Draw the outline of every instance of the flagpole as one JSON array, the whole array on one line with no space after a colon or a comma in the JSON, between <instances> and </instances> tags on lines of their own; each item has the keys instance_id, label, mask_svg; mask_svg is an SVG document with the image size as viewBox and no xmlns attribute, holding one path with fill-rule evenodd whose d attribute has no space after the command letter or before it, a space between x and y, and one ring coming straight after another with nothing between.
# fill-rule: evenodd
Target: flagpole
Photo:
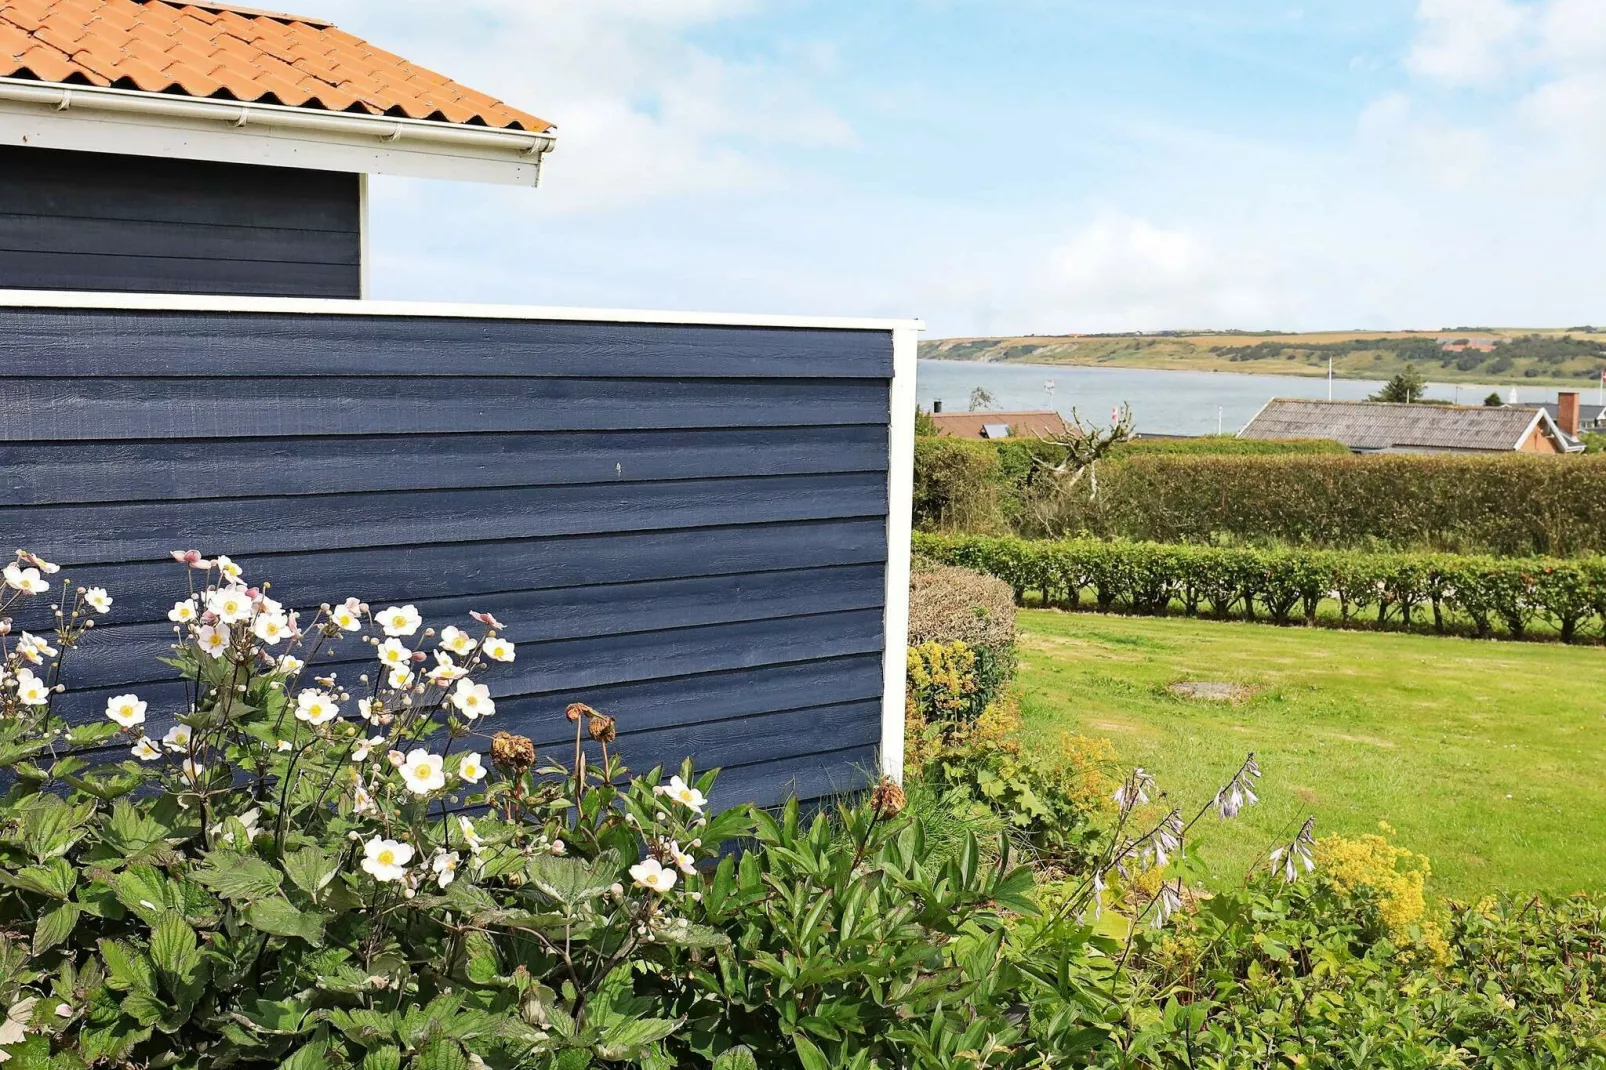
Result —
<instances>
[{"instance_id":1,"label":"flagpole","mask_svg":"<svg viewBox=\"0 0 1606 1070\"><path fill-rule=\"evenodd\" d=\"M1329 356L1328 381L1328 388L1327 399L1330 403L1333 399L1333 357Z\"/></svg>"}]
</instances>

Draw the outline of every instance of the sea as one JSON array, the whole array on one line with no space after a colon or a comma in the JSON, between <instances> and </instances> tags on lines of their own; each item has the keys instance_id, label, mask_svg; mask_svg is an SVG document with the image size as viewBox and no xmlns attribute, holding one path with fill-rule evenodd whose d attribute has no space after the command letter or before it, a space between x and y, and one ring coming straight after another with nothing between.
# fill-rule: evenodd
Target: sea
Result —
<instances>
[{"instance_id":1,"label":"sea","mask_svg":"<svg viewBox=\"0 0 1606 1070\"><path fill-rule=\"evenodd\" d=\"M1272 397L1328 398L1357 401L1377 392L1382 382L1318 377L960 361L918 360L917 389L919 404L928 411L938 399L950 413L967 411L970 392L979 386L992 394L991 408L1003 411L1055 410L1070 418L1075 415L1088 425L1109 425L1113 411L1125 404L1131 407L1137 433L1191 435L1238 432ZM1557 388L1431 383L1427 397L1478 405L1493 391L1509 402L1555 401ZM1595 390L1584 389L1585 401L1594 401Z\"/></svg>"}]
</instances>

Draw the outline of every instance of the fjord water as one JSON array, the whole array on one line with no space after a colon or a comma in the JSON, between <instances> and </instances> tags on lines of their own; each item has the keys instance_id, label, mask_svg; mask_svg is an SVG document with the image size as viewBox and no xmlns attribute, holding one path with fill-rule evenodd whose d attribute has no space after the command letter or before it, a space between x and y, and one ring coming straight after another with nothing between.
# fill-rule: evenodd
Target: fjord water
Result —
<instances>
[{"instance_id":1,"label":"fjord water","mask_svg":"<svg viewBox=\"0 0 1606 1070\"><path fill-rule=\"evenodd\" d=\"M1130 403L1139 433L1212 434L1219 429L1228 434L1237 432L1272 397L1327 398L1329 385L1324 377L951 361L919 360L917 367L917 396L922 409L941 399L947 412L966 412L969 393L979 385L994 396L993 408L1008 411L1054 409L1070 417L1074 408L1086 424L1108 424L1113 408ZM1509 401L1512 387L1464 384L1430 384L1428 397L1477 405L1493 390ZM1383 385L1378 381L1334 379L1331 394L1337 400L1362 400ZM1557 387L1517 387L1518 401L1555 401ZM1055 385L1051 396L1043 386L1050 379Z\"/></svg>"}]
</instances>

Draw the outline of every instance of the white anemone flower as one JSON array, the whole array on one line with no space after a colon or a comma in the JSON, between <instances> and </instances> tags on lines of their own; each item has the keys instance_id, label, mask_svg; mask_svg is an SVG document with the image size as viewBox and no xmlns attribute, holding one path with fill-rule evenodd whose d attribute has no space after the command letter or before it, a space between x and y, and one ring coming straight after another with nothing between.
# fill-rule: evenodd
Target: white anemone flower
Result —
<instances>
[{"instance_id":1,"label":"white anemone flower","mask_svg":"<svg viewBox=\"0 0 1606 1070\"><path fill-rule=\"evenodd\" d=\"M395 882L403 880L406 875L406 865L412 858L414 852L411 845L379 836L375 836L365 844L362 868L380 882Z\"/></svg>"},{"instance_id":2,"label":"white anemone flower","mask_svg":"<svg viewBox=\"0 0 1606 1070\"><path fill-rule=\"evenodd\" d=\"M493 714L495 710L495 703L490 697L488 685L477 684L467 679L461 679L449 698L453 705L469 720Z\"/></svg>"},{"instance_id":3,"label":"white anemone flower","mask_svg":"<svg viewBox=\"0 0 1606 1070\"><path fill-rule=\"evenodd\" d=\"M28 661L33 664L42 664L45 659L56 656L59 650L53 647L43 638L23 630L16 644L18 654Z\"/></svg>"},{"instance_id":4,"label":"white anemone flower","mask_svg":"<svg viewBox=\"0 0 1606 1070\"><path fill-rule=\"evenodd\" d=\"M459 816L459 823L461 835L473 854L478 855L484 850L485 845L483 840L478 834L471 820L465 816Z\"/></svg>"},{"instance_id":5,"label":"white anemone flower","mask_svg":"<svg viewBox=\"0 0 1606 1070\"><path fill-rule=\"evenodd\" d=\"M131 728L144 723L147 708L147 704L132 693L112 697L107 701L106 716L124 728Z\"/></svg>"},{"instance_id":6,"label":"white anemone flower","mask_svg":"<svg viewBox=\"0 0 1606 1070\"><path fill-rule=\"evenodd\" d=\"M291 637L290 620L281 612L263 612L254 619L252 630L256 637L269 645L275 645Z\"/></svg>"},{"instance_id":7,"label":"white anemone flower","mask_svg":"<svg viewBox=\"0 0 1606 1070\"><path fill-rule=\"evenodd\" d=\"M387 680L388 685L394 690L405 690L413 685L415 677L411 669L403 666L390 668Z\"/></svg>"},{"instance_id":8,"label":"white anemone flower","mask_svg":"<svg viewBox=\"0 0 1606 1070\"><path fill-rule=\"evenodd\" d=\"M202 625L197 634L197 640L202 651L215 657L222 655L228 648L232 638L232 634L228 624L220 624L213 625Z\"/></svg>"},{"instance_id":9,"label":"white anemone flower","mask_svg":"<svg viewBox=\"0 0 1606 1070\"><path fill-rule=\"evenodd\" d=\"M700 813L707 801L703 793L699 790L686 784L680 776L674 775L667 786L660 785L654 789L655 793L667 797L696 812Z\"/></svg>"},{"instance_id":10,"label":"white anemone flower","mask_svg":"<svg viewBox=\"0 0 1606 1070\"><path fill-rule=\"evenodd\" d=\"M679 844L672 840L664 842L664 847L680 872L688 876L696 874L695 861L692 855L682 850Z\"/></svg>"},{"instance_id":11,"label":"white anemone flower","mask_svg":"<svg viewBox=\"0 0 1606 1070\"><path fill-rule=\"evenodd\" d=\"M194 597L176 602L167 615L169 620L178 623L187 623L195 620L198 614Z\"/></svg>"},{"instance_id":12,"label":"white anemone flower","mask_svg":"<svg viewBox=\"0 0 1606 1070\"><path fill-rule=\"evenodd\" d=\"M279 673L292 676L300 673L305 668L305 661L290 654L284 654L276 661L275 671Z\"/></svg>"},{"instance_id":13,"label":"white anemone flower","mask_svg":"<svg viewBox=\"0 0 1606 1070\"><path fill-rule=\"evenodd\" d=\"M192 730L190 726L180 723L173 726L166 732L162 739L163 745L170 751L174 753L183 753L188 751L192 740Z\"/></svg>"},{"instance_id":14,"label":"white anemone flower","mask_svg":"<svg viewBox=\"0 0 1606 1070\"><path fill-rule=\"evenodd\" d=\"M50 589L50 583L42 578L39 569L31 567L23 568L15 562L6 565L0 572L3 576L5 584L14 589L27 594L40 594Z\"/></svg>"},{"instance_id":15,"label":"white anemone flower","mask_svg":"<svg viewBox=\"0 0 1606 1070\"><path fill-rule=\"evenodd\" d=\"M161 757L161 751L154 741L147 736L142 736L131 749L131 754L142 761L154 761Z\"/></svg>"},{"instance_id":16,"label":"white anemone flower","mask_svg":"<svg viewBox=\"0 0 1606 1070\"><path fill-rule=\"evenodd\" d=\"M253 613L253 603L245 588L241 586L231 586L209 592L206 597L207 609L214 614L225 624L237 623L248 618Z\"/></svg>"},{"instance_id":17,"label":"white anemone flower","mask_svg":"<svg viewBox=\"0 0 1606 1070\"><path fill-rule=\"evenodd\" d=\"M629 871L634 881L635 885L662 894L673 888L677 879L677 873L671 869L665 869L657 859L650 857L631 867Z\"/></svg>"},{"instance_id":18,"label":"white anemone flower","mask_svg":"<svg viewBox=\"0 0 1606 1070\"><path fill-rule=\"evenodd\" d=\"M454 851L437 853L430 866L435 874L438 885L443 889L447 887L454 881L460 860L460 854Z\"/></svg>"},{"instance_id":19,"label":"white anemone flower","mask_svg":"<svg viewBox=\"0 0 1606 1070\"><path fill-rule=\"evenodd\" d=\"M399 770L408 789L416 795L426 795L445 786L444 763L442 757L430 753L419 747L409 752Z\"/></svg>"},{"instance_id":20,"label":"white anemone flower","mask_svg":"<svg viewBox=\"0 0 1606 1070\"><path fill-rule=\"evenodd\" d=\"M182 769L187 779L193 784L198 784L205 772L205 766L186 757L182 764Z\"/></svg>"},{"instance_id":21,"label":"white anemone flower","mask_svg":"<svg viewBox=\"0 0 1606 1070\"><path fill-rule=\"evenodd\" d=\"M354 801L353 810L355 814L363 814L377 811L377 806L371 795L360 781L354 788Z\"/></svg>"},{"instance_id":22,"label":"white anemone flower","mask_svg":"<svg viewBox=\"0 0 1606 1070\"><path fill-rule=\"evenodd\" d=\"M336 626L345 631L357 631L362 629L361 604L357 599L349 597L346 601L334 607L331 611L331 620Z\"/></svg>"},{"instance_id":23,"label":"white anemone flower","mask_svg":"<svg viewBox=\"0 0 1606 1070\"><path fill-rule=\"evenodd\" d=\"M98 613L105 614L109 612L114 600L103 587L93 587L87 589L83 595L83 601Z\"/></svg>"},{"instance_id":24,"label":"white anemone flower","mask_svg":"<svg viewBox=\"0 0 1606 1070\"><path fill-rule=\"evenodd\" d=\"M412 636L422 624L422 618L414 605L388 607L377 615L377 620L386 635L392 637Z\"/></svg>"},{"instance_id":25,"label":"white anemone flower","mask_svg":"<svg viewBox=\"0 0 1606 1070\"><path fill-rule=\"evenodd\" d=\"M482 755L476 752L472 752L461 757L458 768L458 775L465 781L472 784L477 784L485 776L487 771L483 764Z\"/></svg>"},{"instance_id":26,"label":"white anemone flower","mask_svg":"<svg viewBox=\"0 0 1606 1070\"><path fill-rule=\"evenodd\" d=\"M352 762L361 763L367 761L374 750L384 746L386 739L383 735L376 735L369 738L360 740L352 751L351 758Z\"/></svg>"},{"instance_id":27,"label":"white anemone flower","mask_svg":"<svg viewBox=\"0 0 1606 1070\"><path fill-rule=\"evenodd\" d=\"M215 564L219 571L220 575L232 585L240 584L243 578L243 569L231 559L225 555L219 555L215 560Z\"/></svg>"},{"instance_id":28,"label":"white anemone flower","mask_svg":"<svg viewBox=\"0 0 1606 1070\"><path fill-rule=\"evenodd\" d=\"M438 686L444 686L465 676L467 671L464 667L457 665L448 652L437 649L434 653L436 664L428 673L428 679Z\"/></svg>"},{"instance_id":29,"label":"white anemone flower","mask_svg":"<svg viewBox=\"0 0 1606 1070\"><path fill-rule=\"evenodd\" d=\"M379 660L385 666L392 668L407 666L412 662L412 652L402 643L397 639L391 638L378 645L376 652Z\"/></svg>"},{"instance_id":30,"label":"white anemone flower","mask_svg":"<svg viewBox=\"0 0 1606 1070\"><path fill-rule=\"evenodd\" d=\"M365 697L357 700L356 707L359 714L364 721L373 724L379 723L383 711L382 704L376 699Z\"/></svg>"},{"instance_id":31,"label":"white anemone flower","mask_svg":"<svg viewBox=\"0 0 1606 1070\"><path fill-rule=\"evenodd\" d=\"M486 657L496 661L510 663L515 660L515 645L495 635L487 638L482 646L482 650Z\"/></svg>"},{"instance_id":32,"label":"white anemone flower","mask_svg":"<svg viewBox=\"0 0 1606 1070\"><path fill-rule=\"evenodd\" d=\"M47 704L51 689L29 669L24 667L16 671L16 680L18 699L25 705L37 706Z\"/></svg>"},{"instance_id":33,"label":"white anemone flower","mask_svg":"<svg viewBox=\"0 0 1606 1070\"><path fill-rule=\"evenodd\" d=\"M457 655L465 655L472 651L475 645L475 640L469 634L454 626L448 625L440 633L440 646Z\"/></svg>"},{"instance_id":34,"label":"white anemone flower","mask_svg":"<svg viewBox=\"0 0 1606 1070\"><path fill-rule=\"evenodd\" d=\"M310 688L301 691L297 697L296 718L316 727L328 723L338 715L338 704L330 694L320 689Z\"/></svg>"}]
</instances>

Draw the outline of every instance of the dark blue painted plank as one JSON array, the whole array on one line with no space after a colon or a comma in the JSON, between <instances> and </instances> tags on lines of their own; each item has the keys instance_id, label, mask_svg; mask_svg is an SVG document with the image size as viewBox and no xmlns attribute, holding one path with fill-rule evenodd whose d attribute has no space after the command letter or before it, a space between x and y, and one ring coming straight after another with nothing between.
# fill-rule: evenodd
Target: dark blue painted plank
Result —
<instances>
[{"instance_id":1,"label":"dark blue painted plank","mask_svg":"<svg viewBox=\"0 0 1606 1070\"><path fill-rule=\"evenodd\" d=\"M888 331L600 323L486 319L33 309L0 309L0 357L15 374L66 376L199 375L208 377L365 375L443 377L474 376L890 378L891 338Z\"/></svg>"},{"instance_id":2,"label":"dark blue painted plank","mask_svg":"<svg viewBox=\"0 0 1606 1070\"><path fill-rule=\"evenodd\" d=\"M257 496L392 490L521 486L887 470L887 431L878 425L684 431L402 435L274 440L248 439L0 444L0 503L43 504L128 500L136 477L141 499L166 500L217 497L219 485L236 486Z\"/></svg>"},{"instance_id":3,"label":"dark blue painted plank","mask_svg":"<svg viewBox=\"0 0 1606 1070\"><path fill-rule=\"evenodd\" d=\"M359 176L355 174L238 164L0 146L0 203L7 211L79 219L118 219L155 221L173 224L236 225L360 233Z\"/></svg>"},{"instance_id":4,"label":"dark blue painted plank","mask_svg":"<svg viewBox=\"0 0 1606 1070\"><path fill-rule=\"evenodd\" d=\"M528 644L522 645L517 661L486 676L494 696L514 697L560 691L586 691L616 685L875 653L881 649L882 611L875 609ZM56 710L73 723L102 718L106 700L118 690L115 686L71 691L57 698ZM151 725L170 723L171 717L186 706L185 690L180 682L145 684L137 692L151 704ZM519 717L499 715L490 728L522 729ZM796 706L814 701L813 697L800 695ZM361 686L352 678L346 686Z\"/></svg>"},{"instance_id":5,"label":"dark blue painted plank","mask_svg":"<svg viewBox=\"0 0 1606 1070\"><path fill-rule=\"evenodd\" d=\"M725 769L717 779L710 803L716 810L741 802L751 802L763 807L779 805L794 795L803 801L860 791L874 783L878 775L878 746L859 746L801 757L762 762Z\"/></svg>"},{"instance_id":6,"label":"dark blue painted plank","mask_svg":"<svg viewBox=\"0 0 1606 1070\"><path fill-rule=\"evenodd\" d=\"M883 562L886 556L884 520L866 519L615 534L597 534L361 550L238 555L250 578L271 580L276 597L288 605L314 605L355 596L377 604L526 590ZM164 561L102 566L68 565L62 575L81 585L107 587L117 600L112 619L132 622L161 619L175 600L189 593L186 570L163 557ZM22 626L37 628L24 609L14 614ZM48 603L38 602L34 614L48 613Z\"/></svg>"},{"instance_id":7,"label":"dark blue painted plank","mask_svg":"<svg viewBox=\"0 0 1606 1070\"><path fill-rule=\"evenodd\" d=\"M309 263L274 263L240 259L228 260L161 257L0 251L0 288L326 298L360 298L361 279L359 266Z\"/></svg>"},{"instance_id":8,"label":"dark blue painted plank","mask_svg":"<svg viewBox=\"0 0 1606 1070\"><path fill-rule=\"evenodd\" d=\"M458 379L446 390L439 381L399 378L255 378L232 381L226 390L206 379L60 379L16 377L25 367L48 372L48 363L7 364L8 377L0 380L0 441L66 441L173 438L285 437L436 432L654 429L886 423L890 411L885 382L877 380L833 380Z\"/></svg>"},{"instance_id":9,"label":"dark blue painted plank","mask_svg":"<svg viewBox=\"0 0 1606 1070\"><path fill-rule=\"evenodd\" d=\"M879 565L852 566L582 587L419 600L414 603L431 628L454 624L478 633L479 627L468 618L471 610L489 612L509 625L508 636L521 643L619 634L878 607L884 605L884 569ZM173 640L171 624L164 618L153 623L116 623L129 619L119 599L111 616L102 618L72 655L72 670L63 681L75 688L168 680L173 672L156 659L166 655ZM344 639L328 646L332 658L317 660L318 665L360 666L364 672L373 658L370 648L356 639ZM316 607L301 607L305 624L314 618Z\"/></svg>"},{"instance_id":10,"label":"dark blue painted plank","mask_svg":"<svg viewBox=\"0 0 1606 1070\"><path fill-rule=\"evenodd\" d=\"M715 722L692 722L669 728L647 731L632 731L624 724L615 749L634 770L645 770L658 765L675 770L688 756L700 770L808 757L824 748L874 747L880 744L880 703L878 698L854 703L756 715ZM572 734L566 734L540 749L559 755L572 755Z\"/></svg>"},{"instance_id":11,"label":"dark blue painted plank","mask_svg":"<svg viewBox=\"0 0 1606 1070\"><path fill-rule=\"evenodd\" d=\"M244 555L263 552L409 545L557 535L871 516L886 513L886 479L877 473L451 491L394 492L273 499L220 499L142 504L0 507L0 545L24 546L53 559L102 563L157 560L200 537Z\"/></svg>"},{"instance_id":12,"label":"dark blue painted plank","mask_svg":"<svg viewBox=\"0 0 1606 1070\"><path fill-rule=\"evenodd\" d=\"M236 261L285 265L312 264L357 266L361 261L361 235L351 232L282 229L243 225L202 225L176 226L170 223L137 220L71 219L45 215L18 214L12 206L0 201L0 250L15 253L51 253L64 255L180 258L185 260Z\"/></svg>"}]
</instances>

